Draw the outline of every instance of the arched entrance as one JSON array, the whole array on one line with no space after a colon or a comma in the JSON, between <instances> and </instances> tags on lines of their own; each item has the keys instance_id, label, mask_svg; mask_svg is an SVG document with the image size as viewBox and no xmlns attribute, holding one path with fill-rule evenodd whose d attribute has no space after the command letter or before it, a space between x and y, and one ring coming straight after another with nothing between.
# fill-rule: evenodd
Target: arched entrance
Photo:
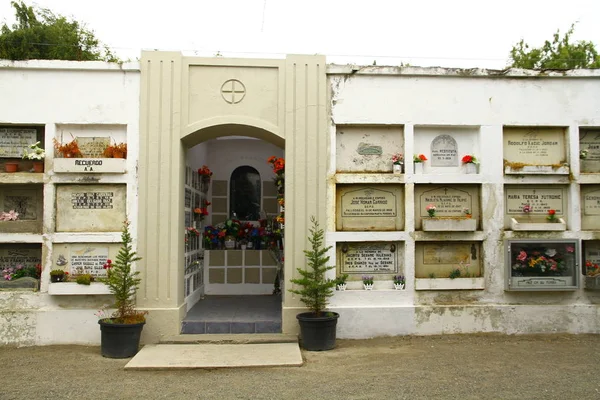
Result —
<instances>
[{"instance_id":1,"label":"arched entrance","mask_svg":"<svg viewBox=\"0 0 600 400\"><path fill-rule=\"evenodd\" d=\"M137 248L144 261L140 267L142 281L137 300L138 306L150 312L142 339L145 343L158 342L161 336L178 334L187 311L185 299L185 192L187 152L198 144L230 136L240 136L260 139L286 151L286 184L285 275L288 280L294 273L292 266L305 265L303 252L308 224L311 214L326 224L328 149L325 60L323 56L290 56L281 60L233 59L186 57L176 52L143 52L141 62L140 131L138 178L139 183ZM299 300L283 293L282 332L291 334L297 330L296 313L302 308Z\"/></svg>"},{"instance_id":2,"label":"arched entrance","mask_svg":"<svg viewBox=\"0 0 600 400\"><path fill-rule=\"evenodd\" d=\"M281 295L283 268L282 226L276 221L279 210L274 175L267 161L271 156L282 157L284 149L258 137L272 139L274 133L255 131L253 136L225 135L200 142L185 149L186 167L184 198L184 222L186 229L184 252L184 298L186 313L181 325L181 334L223 333L280 333L282 324L281 315L282 300ZM253 131L254 127L239 127L235 132ZM198 139L206 136L201 133L194 136ZM199 184L204 177L206 184ZM212 126L211 130L220 130Z\"/></svg>"}]
</instances>

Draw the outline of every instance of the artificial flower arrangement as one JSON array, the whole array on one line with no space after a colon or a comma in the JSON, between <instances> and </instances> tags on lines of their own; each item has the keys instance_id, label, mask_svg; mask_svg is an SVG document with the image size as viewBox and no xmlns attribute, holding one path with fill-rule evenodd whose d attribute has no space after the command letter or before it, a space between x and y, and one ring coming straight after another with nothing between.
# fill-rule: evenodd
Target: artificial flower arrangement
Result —
<instances>
[{"instance_id":1,"label":"artificial flower arrangement","mask_svg":"<svg viewBox=\"0 0 600 400\"><path fill-rule=\"evenodd\" d=\"M403 275L395 275L393 278L393 282L395 286L401 286L402 288L405 286L406 282L405 276Z\"/></svg>"},{"instance_id":2,"label":"artificial flower arrangement","mask_svg":"<svg viewBox=\"0 0 600 400\"><path fill-rule=\"evenodd\" d=\"M413 162L416 163L422 163L428 160L426 156L423 154L413 155Z\"/></svg>"},{"instance_id":3,"label":"artificial flower arrangement","mask_svg":"<svg viewBox=\"0 0 600 400\"><path fill-rule=\"evenodd\" d=\"M363 284L369 286L367 285L371 285L372 286L374 282L374 276L364 275L363 275L361 279L362 279Z\"/></svg>"},{"instance_id":4,"label":"artificial flower arrangement","mask_svg":"<svg viewBox=\"0 0 600 400\"><path fill-rule=\"evenodd\" d=\"M586 268L586 276L588 276L592 277L600 275L600 267L598 263L595 263L589 260L586 260L585 264Z\"/></svg>"},{"instance_id":5,"label":"artificial flower arrangement","mask_svg":"<svg viewBox=\"0 0 600 400\"><path fill-rule=\"evenodd\" d=\"M573 255L575 249L572 245L567 245L562 248L558 247L554 248L544 248L522 249L514 253L512 261L512 269L515 273L539 276L559 276L567 270L568 266L565 260L565 255Z\"/></svg>"},{"instance_id":6,"label":"artificial flower arrangement","mask_svg":"<svg viewBox=\"0 0 600 400\"><path fill-rule=\"evenodd\" d=\"M588 150L584 149L581 149L579 153L579 158L583 160L587 158L589 153Z\"/></svg>"},{"instance_id":7,"label":"artificial flower arrangement","mask_svg":"<svg viewBox=\"0 0 600 400\"><path fill-rule=\"evenodd\" d=\"M108 158L121 158L126 159L127 157L127 144L125 143L116 143L112 145L108 145L105 149L103 153L103 157Z\"/></svg>"},{"instance_id":8,"label":"artificial flower arrangement","mask_svg":"<svg viewBox=\"0 0 600 400\"><path fill-rule=\"evenodd\" d=\"M474 164L478 164L479 162L474 155L470 155L468 154L464 156L463 157L461 161L463 162L461 163L467 164L471 163Z\"/></svg>"},{"instance_id":9,"label":"artificial flower arrangement","mask_svg":"<svg viewBox=\"0 0 600 400\"><path fill-rule=\"evenodd\" d=\"M436 210L436 206L434 204L430 204L426 206L426 210L428 214L429 217L435 217Z\"/></svg>"},{"instance_id":10,"label":"artificial flower arrangement","mask_svg":"<svg viewBox=\"0 0 600 400\"><path fill-rule=\"evenodd\" d=\"M200 233L196 228L192 227L186 227L186 233L188 236L195 237L199 237L200 235Z\"/></svg>"},{"instance_id":11,"label":"artificial flower arrangement","mask_svg":"<svg viewBox=\"0 0 600 400\"><path fill-rule=\"evenodd\" d=\"M404 162L404 157L402 153L397 153L393 155L392 156L392 160L393 164L398 165L402 165Z\"/></svg>"},{"instance_id":12,"label":"artificial flower arrangement","mask_svg":"<svg viewBox=\"0 0 600 400\"><path fill-rule=\"evenodd\" d=\"M15 280L19 278L26 277L30 277L36 279L40 279L41 275L41 264L37 264L36 266L32 267L28 267L18 263L15 267L6 267L1 270L1 275L5 280L10 281Z\"/></svg>"},{"instance_id":13,"label":"artificial flower arrangement","mask_svg":"<svg viewBox=\"0 0 600 400\"><path fill-rule=\"evenodd\" d=\"M0 221L17 221L19 216L19 213L14 210L11 210L7 212L1 212L0 215Z\"/></svg>"},{"instance_id":14,"label":"artificial flower arrangement","mask_svg":"<svg viewBox=\"0 0 600 400\"><path fill-rule=\"evenodd\" d=\"M532 208L530 204L525 204L522 209L523 213L526 213L524 214L528 215L532 212Z\"/></svg>"},{"instance_id":15,"label":"artificial flower arrangement","mask_svg":"<svg viewBox=\"0 0 600 400\"><path fill-rule=\"evenodd\" d=\"M550 209L549 211L548 209L548 214L546 218L549 222L557 222L558 220L558 218L556 216L556 212L554 209Z\"/></svg>"},{"instance_id":16,"label":"artificial flower arrangement","mask_svg":"<svg viewBox=\"0 0 600 400\"><path fill-rule=\"evenodd\" d=\"M70 142L65 144L61 144L56 138L53 138L55 152L64 158L81 158L82 154L76 139L74 139Z\"/></svg>"},{"instance_id":17,"label":"artificial flower arrangement","mask_svg":"<svg viewBox=\"0 0 600 400\"><path fill-rule=\"evenodd\" d=\"M23 154L22 159L41 161L45 158L45 150L39 147L40 141L36 142L36 143L29 145L30 152L26 149L23 150Z\"/></svg>"},{"instance_id":18,"label":"artificial flower arrangement","mask_svg":"<svg viewBox=\"0 0 600 400\"><path fill-rule=\"evenodd\" d=\"M280 157L271 156L267 159L267 163L271 164L274 175L275 173L274 181L277 191L277 201L281 208L280 212L276 218L276 222L283 225L285 222L285 211L284 213L285 201L284 197L285 189L285 159Z\"/></svg>"},{"instance_id":19,"label":"artificial flower arrangement","mask_svg":"<svg viewBox=\"0 0 600 400\"><path fill-rule=\"evenodd\" d=\"M205 180L210 180L210 179L213 174L211 170L205 165L202 166L202 167L198 169L198 173L204 181Z\"/></svg>"},{"instance_id":20,"label":"artificial flower arrangement","mask_svg":"<svg viewBox=\"0 0 600 400\"><path fill-rule=\"evenodd\" d=\"M469 208L468 207L464 207L462 211L466 218L471 218L472 216L472 214Z\"/></svg>"},{"instance_id":21,"label":"artificial flower arrangement","mask_svg":"<svg viewBox=\"0 0 600 400\"><path fill-rule=\"evenodd\" d=\"M252 243L254 249L259 250L264 247L265 249L269 246L275 246L281 237L281 231L277 229L273 221L256 226L248 222L243 223L235 219L231 219L214 226L209 225L204 228L204 234L203 238L204 248L214 250L223 248L224 242L227 238L233 239L242 243Z\"/></svg>"},{"instance_id":22,"label":"artificial flower arrangement","mask_svg":"<svg viewBox=\"0 0 600 400\"><path fill-rule=\"evenodd\" d=\"M209 213L207 208L211 205L211 201L205 200L204 203L204 207L198 207L193 210L195 216L197 220L202 221L203 221L205 217L209 215Z\"/></svg>"}]
</instances>

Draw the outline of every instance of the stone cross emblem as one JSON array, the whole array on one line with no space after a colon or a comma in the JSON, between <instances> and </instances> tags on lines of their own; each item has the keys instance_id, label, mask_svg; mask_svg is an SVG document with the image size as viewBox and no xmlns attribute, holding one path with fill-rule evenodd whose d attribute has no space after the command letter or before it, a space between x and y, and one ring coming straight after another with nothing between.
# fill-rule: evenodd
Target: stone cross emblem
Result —
<instances>
[{"instance_id":1,"label":"stone cross emblem","mask_svg":"<svg viewBox=\"0 0 600 400\"><path fill-rule=\"evenodd\" d=\"M240 81L236 79L230 79L225 81L221 87L221 94L223 98L227 103L234 104L240 103L243 99L245 97L246 91L244 84Z\"/></svg>"}]
</instances>

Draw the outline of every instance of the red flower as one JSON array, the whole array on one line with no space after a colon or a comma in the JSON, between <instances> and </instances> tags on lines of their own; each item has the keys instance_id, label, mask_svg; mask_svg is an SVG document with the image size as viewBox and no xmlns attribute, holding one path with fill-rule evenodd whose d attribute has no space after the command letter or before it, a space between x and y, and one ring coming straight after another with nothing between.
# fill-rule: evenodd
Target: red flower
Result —
<instances>
[{"instance_id":1,"label":"red flower","mask_svg":"<svg viewBox=\"0 0 600 400\"><path fill-rule=\"evenodd\" d=\"M472 163L473 161L473 157L470 155L466 155L462 158L462 162L465 163Z\"/></svg>"},{"instance_id":2,"label":"red flower","mask_svg":"<svg viewBox=\"0 0 600 400\"><path fill-rule=\"evenodd\" d=\"M420 159L423 161L427 161L427 159L425 155L424 154L420 154L419 156L419 160Z\"/></svg>"},{"instance_id":3,"label":"red flower","mask_svg":"<svg viewBox=\"0 0 600 400\"><path fill-rule=\"evenodd\" d=\"M548 212L549 215L555 215L556 213L556 211L552 209L551 208Z\"/></svg>"}]
</instances>

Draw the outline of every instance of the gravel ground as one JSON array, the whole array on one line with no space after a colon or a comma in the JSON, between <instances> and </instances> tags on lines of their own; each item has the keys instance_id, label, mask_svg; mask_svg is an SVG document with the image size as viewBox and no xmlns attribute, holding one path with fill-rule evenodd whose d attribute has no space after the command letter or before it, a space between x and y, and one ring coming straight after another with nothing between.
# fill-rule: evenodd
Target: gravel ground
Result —
<instances>
[{"instance_id":1,"label":"gravel ground","mask_svg":"<svg viewBox=\"0 0 600 400\"><path fill-rule=\"evenodd\" d=\"M129 361L102 358L98 347L70 346L56 346L21 348L0 347L0 399L248 399L487 399L600 399L600 335L549 335L515 336L493 335L449 335L445 336L380 338L367 340L338 340L336 349L326 352L303 352L306 363L303 367L224 369L171 371L125 371L121 368Z\"/></svg>"}]
</instances>

